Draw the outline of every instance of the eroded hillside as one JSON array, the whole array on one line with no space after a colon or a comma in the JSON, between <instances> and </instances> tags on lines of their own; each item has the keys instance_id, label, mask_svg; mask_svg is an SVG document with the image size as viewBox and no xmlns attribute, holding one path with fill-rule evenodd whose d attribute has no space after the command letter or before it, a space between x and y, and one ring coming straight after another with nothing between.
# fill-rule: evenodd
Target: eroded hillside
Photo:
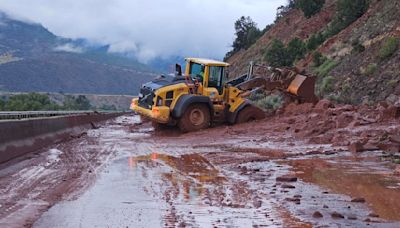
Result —
<instances>
[{"instance_id":1,"label":"eroded hillside","mask_svg":"<svg viewBox=\"0 0 400 228\"><path fill-rule=\"evenodd\" d=\"M400 32L400 2L390 0L371 0L365 13L336 34L328 37L314 50L309 50L303 59L296 61L293 65L301 69L305 69L307 73L318 75L317 93L322 97L326 97L339 102L350 103L372 103L385 100L393 104L400 101L400 60L399 42ZM249 62L254 61L264 64L269 64L265 59L265 53L274 38L287 44L296 37L307 43L313 35L326 33L338 16L338 0L327 0L320 12L309 18L305 17L300 9L292 8L281 18L260 38L249 49L240 51L229 58L228 62L232 64L232 75L238 75L246 71ZM321 54L321 63L315 65L315 53Z\"/></svg>"}]
</instances>

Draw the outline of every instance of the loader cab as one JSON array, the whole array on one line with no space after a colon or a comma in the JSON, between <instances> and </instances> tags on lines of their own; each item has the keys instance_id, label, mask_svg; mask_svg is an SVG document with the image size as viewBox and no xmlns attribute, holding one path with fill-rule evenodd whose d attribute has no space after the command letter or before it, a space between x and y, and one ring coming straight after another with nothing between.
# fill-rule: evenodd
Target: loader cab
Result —
<instances>
[{"instance_id":1,"label":"loader cab","mask_svg":"<svg viewBox=\"0 0 400 228\"><path fill-rule=\"evenodd\" d=\"M196 58L187 58L186 63L185 74L190 76L193 80L197 80L202 86L203 95L217 98L221 98L224 93L224 85L227 78L226 74L229 63L221 62L213 60Z\"/></svg>"}]
</instances>

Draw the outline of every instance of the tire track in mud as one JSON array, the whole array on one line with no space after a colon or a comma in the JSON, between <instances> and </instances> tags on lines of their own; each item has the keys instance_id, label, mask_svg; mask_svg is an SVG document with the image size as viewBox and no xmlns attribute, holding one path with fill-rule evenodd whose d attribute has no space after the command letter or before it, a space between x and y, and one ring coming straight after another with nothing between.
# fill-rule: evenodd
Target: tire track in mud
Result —
<instances>
[{"instance_id":1,"label":"tire track in mud","mask_svg":"<svg viewBox=\"0 0 400 228\"><path fill-rule=\"evenodd\" d=\"M31 226L41 214L57 202L63 199L71 199L78 196L91 184L96 177L98 171L103 163L104 158L109 158L116 154L113 146L99 150L95 147L98 143L97 138L83 134L75 136L71 136L72 139L57 145L51 146L18 159L1 165L0 176L0 226L12 227ZM108 124L113 124L113 121L108 121ZM91 132L100 130L88 130Z\"/></svg>"},{"instance_id":2,"label":"tire track in mud","mask_svg":"<svg viewBox=\"0 0 400 228\"><path fill-rule=\"evenodd\" d=\"M56 224L65 227L89 226L138 227L250 227L274 227L351 226L362 227L366 225L396 227L397 223L392 223L384 218L371 217L371 204L350 202L352 198L345 192L334 192L330 186L312 179L315 172L307 173L301 165L315 166L315 170L327 170L332 166L351 174L357 166L342 167L336 158L348 161L353 157L343 146L333 146L329 144L311 144L305 139L296 138L289 132L275 130L286 128L275 122L266 126L262 124L247 124L230 127L223 126L203 131L181 135L174 131L154 132L148 123L137 124L137 116L126 116L97 130L90 131L87 136L68 146L70 154L61 147L56 147L63 152L60 156L61 169L55 165L53 174L58 173L56 178L45 177L51 179L40 186L50 186L52 179L59 181L66 175L73 178L67 183L71 186L61 197L56 198L53 193L62 191L49 191L41 197L50 197L44 202L55 202L65 198L73 201L64 201L54 206L35 223L34 227L50 227ZM377 152L356 156L366 168L361 172L376 172L373 167L386 167L386 163L371 159L367 156L378 157ZM299 177L297 181L288 183L277 180L277 176L292 175ZM312 161L316 158L329 162L330 166ZM333 211L341 214L345 218L332 218ZM317 210L325 217L319 219L313 216ZM81 174L73 171L81 168L85 171ZM0 184L7 181L1 177ZM83 156L73 156L76 152ZM352 214L356 219L349 219Z\"/></svg>"}]
</instances>

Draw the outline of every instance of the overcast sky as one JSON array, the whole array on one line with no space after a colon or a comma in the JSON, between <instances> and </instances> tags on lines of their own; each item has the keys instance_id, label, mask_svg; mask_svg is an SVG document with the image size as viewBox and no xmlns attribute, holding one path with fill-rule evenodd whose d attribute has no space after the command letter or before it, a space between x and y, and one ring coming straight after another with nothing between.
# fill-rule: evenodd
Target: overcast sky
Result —
<instances>
[{"instance_id":1,"label":"overcast sky","mask_svg":"<svg viewBox=\"0 0 400 228\"><path fill-rule=\"evenodd\" d=\"M196 56L222 58L229 49L234 37L234 21L243 15L252 17L261 29L274 20L277 7L286 3L286 0L0 0L0 10L14 17L40 23L57 35L72 38L86 38L94 42L105 44L111 44L111 51L136 53L137 57L144 62L156 56L166 57L171 55L188 56Z\"/></svg>"}]
</instances>

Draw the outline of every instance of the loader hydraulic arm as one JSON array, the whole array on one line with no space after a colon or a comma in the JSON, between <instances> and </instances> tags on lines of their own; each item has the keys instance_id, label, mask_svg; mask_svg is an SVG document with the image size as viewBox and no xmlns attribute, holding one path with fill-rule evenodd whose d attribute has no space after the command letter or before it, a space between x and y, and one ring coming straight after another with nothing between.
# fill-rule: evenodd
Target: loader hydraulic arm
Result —
<instances>
[{"instance_id":1,"label":"loader hydraulic arm","mask_svg":"<svg viewBox=\"0 0 400 228\"><path fill-rule=\"evenodd\" d=\"M254 92L259 90L272 91L278 90L290 96L298 99L303 102L314 102L318 100L314 92L315 88L315 76L308 76L300 74L297 69L285 68L275 68L251 63L247 74L231 81L228 84L236 87L242 91L241 96L244 97L248 96Z\"/></svg>"}]
</instances>

